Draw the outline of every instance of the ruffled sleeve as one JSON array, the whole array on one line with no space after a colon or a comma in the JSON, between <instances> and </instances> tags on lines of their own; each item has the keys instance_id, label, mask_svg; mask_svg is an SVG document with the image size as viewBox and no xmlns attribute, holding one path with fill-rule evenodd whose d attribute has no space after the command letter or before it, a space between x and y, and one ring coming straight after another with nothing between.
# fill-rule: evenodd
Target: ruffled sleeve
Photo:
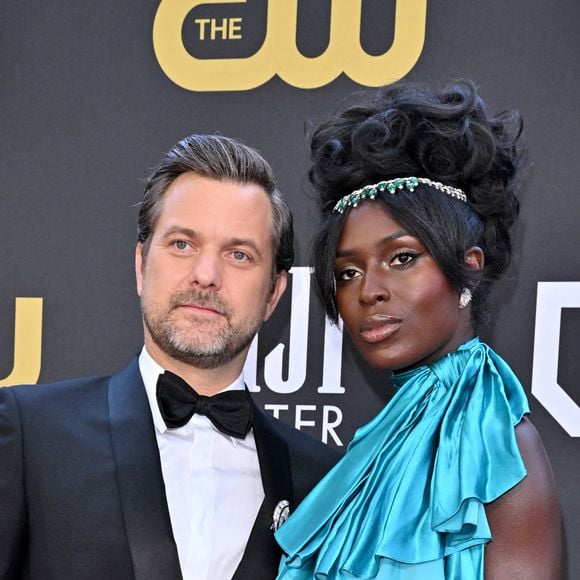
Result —
<instances>
[{"instance_id":1,"label":"ruffled sleeve","mask_svg":"<svg viewBox=\"0 0 580 580\"><path fill-rule=\"evenodd\" d=\"M354 577L359 578L446 578L444 559L453 555L453 566L479 568L464 578L483 578L483 547L491 538L484 507L518 483L526 474L515 438L514 427L528 410L525 394L513 372L490 348L474 339L432 365L394 376L396 395L375 419L357 431L346 455L302 503L293 515L276 533L276 538L287 556L282 561L278 578L289 579ZM456 559L464 554L468 562L461 564ZM418 570L429 570L423 577ZM410 570L406 577L401 570Z\"/></svg>"}]
</instances>

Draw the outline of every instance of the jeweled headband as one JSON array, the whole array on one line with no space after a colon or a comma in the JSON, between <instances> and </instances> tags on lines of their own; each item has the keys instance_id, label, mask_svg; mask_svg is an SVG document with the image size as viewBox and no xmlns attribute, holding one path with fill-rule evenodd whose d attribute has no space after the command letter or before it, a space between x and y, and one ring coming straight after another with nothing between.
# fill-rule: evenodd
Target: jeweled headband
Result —
<instances>
[{"instance_id":1,"label":"jeweled headband","mask_svg":"<svg viewBox=\"0 0 580 580\"><path fill-rule=\"evenodd\" d=\"M399 190L405 188L412 193L419 184L435 188L463 202L467 202L467 196L461 189L433 181L427 178L409 177L404 177L379 182L375 184L365 186L345 196L339 200L333 208L333 212L343 213L348 207L356 207L362 201L366 199L374 200L379 193L387 191L391 194L395 194Z\"/></svg>"}]
</instances>

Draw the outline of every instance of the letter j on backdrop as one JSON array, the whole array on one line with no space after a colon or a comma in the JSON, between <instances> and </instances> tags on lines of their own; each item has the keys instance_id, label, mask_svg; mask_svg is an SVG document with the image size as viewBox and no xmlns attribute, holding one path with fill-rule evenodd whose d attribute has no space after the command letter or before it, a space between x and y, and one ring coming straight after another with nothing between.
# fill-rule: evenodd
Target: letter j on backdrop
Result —
<instances>
[{"instance_id":1,"label":"letter j on backdrop","mask_svg":"<svg viewBox=\"0 0 580 580\"><path fill-rule=\"evenodd\" d=\"M183 40L184 23L190 12L199 6L246 4L248 0L161 0L153 24L153 46L160 67L173 82L185 89L193 91L221 91L250 90L267 82L275 75L294 87L305 89L317 88L330 83L343 73L360 85L374 87L392 83L404 77L418 61L424 45L426 26L427 0L396 0L393 42L387 51L377 56L366 53L361 46L360 33L363 0L332 0L331 8L329 41L325 51L317 57L307 57L299 52L296 41L297 35L298 0L269 0L267 8L266 34L262 45L253 55L239 58L199 58L188 52ZM196 33L200 42L210 43L218 39L229 42L239 42L244 36L244 19L240 17L196 18Z\"/></svg>"},{"instance_id":2,"label":"letter j on backdrop","mask_svg":"<svg viewBox=\"0 0 580 580\"><path fill-rule=\"evenodd\" d=\"M13 356L13 367L11 372L6 378L0 378L0 388L17 384L35 384L40 376L41 366L43 298L16 298L15 307L14 341Z\"/></svg>"}]
</instances>

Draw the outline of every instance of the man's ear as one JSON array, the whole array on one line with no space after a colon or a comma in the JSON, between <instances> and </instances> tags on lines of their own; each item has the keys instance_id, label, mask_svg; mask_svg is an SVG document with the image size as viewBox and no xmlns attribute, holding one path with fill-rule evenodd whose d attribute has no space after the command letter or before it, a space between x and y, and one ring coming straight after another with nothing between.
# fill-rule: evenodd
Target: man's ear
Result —
<instances>
[{"instance_id":1,"label":"man's ear","mask_svg":"<svg viewBox=\"0 0 580 580\"><path fill-rule=\"evenodd\" d=\"M287 286L287 281L288 273L285 271L281 271L283 272L278 273L274 283L273 289L268 299L263 320L265 321L269 319L276 307Z\"/></svg>"},{"instance_id":2,"label":"man's ear","mask_svg":"<svg viewBox=\"0 0 580 580\"><path fill-rule=\"evenodd\" d=\"M136 282L137 293L140 297L142 290L143 274L144 263L143 248L143 242L138 242L135 249L135 268Z\"/></svg>"},{"instance_id":3,"label":"man's ear","mask_svg":"<svg viewBox=\"0 0 580 580\"><path fill-rule=\"evenodd\" d=\"M465 264L468 269L478 270L482 270L484 266L485 260L484 252L481 248L477 246L473 246L466 251L464 256L464 260Z\"/></svg>"}]
</instances>

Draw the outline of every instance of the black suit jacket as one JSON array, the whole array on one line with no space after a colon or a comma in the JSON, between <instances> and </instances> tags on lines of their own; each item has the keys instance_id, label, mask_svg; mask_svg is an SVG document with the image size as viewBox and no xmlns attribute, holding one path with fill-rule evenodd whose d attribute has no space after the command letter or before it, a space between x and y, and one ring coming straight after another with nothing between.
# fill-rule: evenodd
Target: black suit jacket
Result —
<instances>
[{"instance_id":1,"label":"black suit jacket","mask_svg":"<svg viewBox=\"0 0 580 580\"><path fill-rule=\"evenodd\" d=\"M167 506L158 450L149 405L135 358L124 371L111 377L77 379L43 386L0 388L0 579L63 580L181 580L181 574ZM254 430L265 495L242 560L234 576L235 580L268 580L275 577L281 553L270 529L274 507L284 498L294 507L341 456L336 451L272 418L256 408Z\"/></svg>"}]
</instances>

